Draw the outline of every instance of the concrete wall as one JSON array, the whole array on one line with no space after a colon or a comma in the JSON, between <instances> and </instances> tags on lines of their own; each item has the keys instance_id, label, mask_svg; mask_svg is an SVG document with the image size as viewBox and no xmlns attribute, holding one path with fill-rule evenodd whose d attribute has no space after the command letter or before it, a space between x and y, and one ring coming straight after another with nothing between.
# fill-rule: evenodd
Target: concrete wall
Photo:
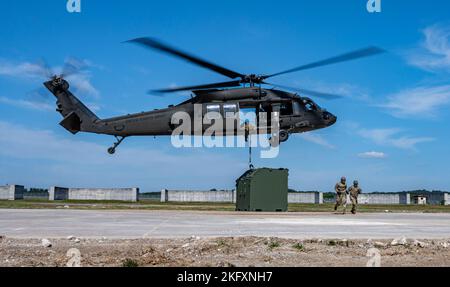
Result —
<instances>
[{"instance_id":1,"label":"concrete wall","mask_svg":"<svg viewBox=\"0 0 450 287\"><path fill-rule=\"evenodd\" d=\"M55 187L54 186L49 188L49 199L50 201L59 200L68 200L69 198L69 188Z\"/></svg>"},{"instance_id":2,"label":"concrete wall","mask_svg":"<svg viewBox=\"0 0 450 287\"><path fill-rule=\"evenodd\" d=\"M289 193L288 196L288 202L291 203L306 203L323 204L323 193L321 192L303 192L301 193Z\"/></svg>"},{"instance_id":3,"label":"concrete wall","mask_svg":"<svg viewBox=\"0 0 450 287\"><path fill-rule=\"evenodd\" d=\"M0 200L19 200L23 199L24 190L24 186L16 185L10 185L6 186L0 186Z\"/></svg>"},{"instance_id":4,"label":"concrete wall","mask_svg":"<svg viewBox=\"0 0 450 287\"><path fill-rule=\"evenodd\" d=\"M411 199L412 201L410 194L399 193L385 194L362 193L358 198L359 204L402 204L407 205L412 204ZM335 203L336 198L335 195L333 198L329 198L323 199L324 203ZM351 204L350 197L348 197L347 204Z\"/></svg>"},{"instance_id":5,"label":"concrete wall","mask_svg":"<svg viewBox=\"0 0 450 287\"><path fill-rule=\"evenodd\" d=\"M358 201L361 204L384 204L388 205L393 204L391 205L400 204L410 204L410 195L408 194L401 194L397 193L387 194L364 194L364 193L359 196Z\"/></svg>"},{"instance_id":6,"label":"concrete wall","mask_svg":"<svg viewBox=\"0 0 450 287\"><path fill-rule=\"evenodd\" d=\"M50 187L49 192L49 200L96 200L119 201L129 201L134 202L138 201L139 188L108 189L75 188Z\"/></svg>"},{"instance_id":7,"label":"concrete wall","mask_svg":"<svg viewBox=\"0 0 450 287\"><path fill-rule=\"evenodd\" d=\"M411 203L411 195L408 193L400 193L399 196L399 202L400 200L399 204L406 205L410 205Z\"/></svg>"},{"instance_id":8,"label":"concrete wall","mask_svg":"<svg viewBox=\"0 0 450 287\"><path fill-rule=\"evenodd\" d=\"M443 204L445 205L449 205L448 200L448 193L441 194L433 193L429 193L425 194L425 196L427 199L427 204L435 205L439 205Z\"/></svg>"},{"instance_id":9,"label":"concrete wall","mask_svg":"<svg viewBox=\"0 0 450 287\"><path fill-rule=\"evenodd\" d=\"M235 190L215 191L200 191L178 190L167 190L165 189L161 191L161 202L220 202L235 203L236 199ZM313 192L309 193L288 193L288 203L310 203L323 204L323 193L319 192Z\"/></svg>"},{"instance_id":10,"label":"concrete wall","mask_svg":"<svg viewBox=\"0 0 450 287\"><path fill-rule=\"evenodd\" d=\"M48 194L49 200L99 200L128 201L135 202L139 200L139 188L111 189L96 189L76 188L50 187ZM236 195L234 190L208 191L168 190L162 190L160 197L161 202L166 202L170 201L177 202L221 202L236 203ZM380 194L363 193L359 197L359 204L403 204L407 205L412 204L412 199L410 194L404 193ZM324 203L323 192L303 192L301 193L288 193L288 203L303 203L320 204ZM12 185L10 186L0 186L0 200L12 200L25 199L24 187L19 185ZM439 194L426 194L428 200L428 204L441 204L450 205L450 198L449 193ZM330 200L331 203L336 200Z\"/></svg>"},{"instance_id":11,"label":"concrete wall","mask_svg":"<svg viewBox=\"0 0 450 287\"><path fill-rule=\"evenodd\" d=\"M235 203L235 195L234 191L200 191L178 190L161 190L161 202L166 202L170 201L175 202L228 202ZM412 204L412 199L410 193L396 193L386 194L364 193L359 196L359 203L361 204L400 205L407 205ZM303 203L320 204L324 203L323 194L322 192L304 192L300 193L288 193L288 203ZM428 204L441 204L443 201L445 205L450 205L450 198L448 193L438 196L436 193L433 198L428 195L429 200ZM350 203L350 199L348 199L348 203Z\"/></svg>"},{"instance_id":12,"label":"concrete wall","mask_svg":"<svg viewBox=\"0 0 450 287\"><path fill-rule=\"evenodd\" d=\"M163 189L161 192L161 202L222 202L235 203L236 199L235 190L206 191L200 191L178 190L171 190Z\"/></svg>"}]
</instances>

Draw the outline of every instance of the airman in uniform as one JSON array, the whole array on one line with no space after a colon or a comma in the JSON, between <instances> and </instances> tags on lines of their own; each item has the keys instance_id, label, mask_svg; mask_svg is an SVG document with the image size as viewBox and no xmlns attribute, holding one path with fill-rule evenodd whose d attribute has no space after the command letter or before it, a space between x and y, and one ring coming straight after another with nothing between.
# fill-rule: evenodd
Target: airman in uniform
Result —
<instances>
[{"instance_id":1,"label":"airman in uniform","mask_svg":"<svg viewBox=\"0 0 450 287\"><path fill-rule=\"evenodd\" d=\"M356 214L356 210L358 202L358 197L360 193L361 195L362 190L359 186L359 182L356 180L355 180L352 186L348 189L348 193L350 194L350 197L352 205L352 211L351 209L352 214Z\"/></svg>"},{"instance_id":2,"label":"airman in uniform","mask_svg":"<svg viewBox=\"0 0 450 287\"><path fill-rule=\"evenodd\" d=\"M336 212L338 208L338 207L342 205L344 207L343 214L347 213L346 212L347 200L347 189L346 178L344 177L342 177L340 182L339 182L335 185L336 199L336 203L334 209Z\"/></svg>"},{"instance_id":3,"label":"airman in uniform","mask_svg":"<svg viewBox=\"0 0 450 287\"><path fill-rule=\"evenodd\" d=\"M242 126L244 129L245 142L247 142L249 141L249 137L256 129L250 122L247 118Z\"/></svg>"}]
</instances>

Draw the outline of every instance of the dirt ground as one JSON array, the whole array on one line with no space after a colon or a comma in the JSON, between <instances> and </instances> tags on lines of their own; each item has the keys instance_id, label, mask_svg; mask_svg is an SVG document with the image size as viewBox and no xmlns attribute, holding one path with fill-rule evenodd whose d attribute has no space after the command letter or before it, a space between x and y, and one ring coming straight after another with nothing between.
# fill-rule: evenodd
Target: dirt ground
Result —
<instances>
[{"instance_id":1,"label":"dirt ground","mask_svg":"<svg viewBox=\"0 0 450 287\"><path fill-rule=\"evenodd\" d=\"M393 246L392 240L329 240L315 239L302 241L289 239L246 237L224 238L204 238L194 237L183 239L140 239L130 240L86 239L71 238L63 239L49 239L52 247L44 247L41 239L16 239L1 237L0 242L0 266L5 267L30 266L45 267L66 266L69 261L76 262L77 250L79 250L80 262L83 267L93 266L100 267L105 266L124 267L147 266L173 266L180 267L193 266L222 267L315 266L350 266L365 267L370 259L375 263L379 252L380 266L450 266L450 240L422 240L418 242L408 239L406 244ZM368 257L368 251L372 248L376 248L374 253ZM72 248L76 248L74 254Z\"/></svg>"}]
</instances>

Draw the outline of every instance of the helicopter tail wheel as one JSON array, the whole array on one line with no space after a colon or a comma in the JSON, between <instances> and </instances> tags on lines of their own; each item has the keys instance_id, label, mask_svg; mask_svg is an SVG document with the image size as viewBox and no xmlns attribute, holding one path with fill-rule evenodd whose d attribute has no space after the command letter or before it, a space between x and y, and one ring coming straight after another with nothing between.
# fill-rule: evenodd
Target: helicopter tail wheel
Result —
<instances>
[{"instance_id":1,"label":"helicopter tail wheel","mask_svg":"<svg viewBox=\"0 0 450 287\"><path fill-rule=\"evenodd\" d=\"M108 148L107 152L111 155L115 154L116 150L116 149L122 142L126 137L125 136L118 138L120 137L116 136L117 142L114 143L112 147Z\"/></svg>"}]
</instances>

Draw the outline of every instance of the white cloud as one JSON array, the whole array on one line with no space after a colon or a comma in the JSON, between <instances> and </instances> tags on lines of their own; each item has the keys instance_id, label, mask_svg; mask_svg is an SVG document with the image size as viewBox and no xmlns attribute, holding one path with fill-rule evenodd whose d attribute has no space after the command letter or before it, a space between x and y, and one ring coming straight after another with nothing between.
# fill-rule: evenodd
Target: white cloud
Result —
<instances>
[{"instance_id":1,"label":"white cloud","mask_svg":"<svg viewBox=\"0 0 450 287\"><path fill-rule=\"evenodd\" d=\"M5 97L0 97L0 103L12 106L23 108L36 110L43 111L49 111L56 110L54 106L44 102L39 102L27 100L19 99L13 99Z\"/></svg>"},{"instance_id":2,"label":"white cloud","mask_svg":"<svg viewBox=\"0 0 450 287\"><path fill-rule=\"evenodd\" d=\"M389 109L394 116L401 117L431 117L435 116L438 109L450 105L450 85L440 85L442 86L420 87L404 90L392 95L388 96L386 104L378 105L382 107Z\"/></svg>"},{"instance_id":3,"label":"white cloud","mask_svg":"<svg viewBox=\"0 0 450 287\"><path fill-rule=\"evenodd\" d=\"M387 157L388 156L384 153L383 152L369 151L370 152L366 152L358 154L358 157L365 158L382 159Z\"/></svg>"},{"instance_id":4,"label":"white cloud","mask_svg":"<svg viewBox=\"0 0 450 287\"><path fill-rule=\"evenodd\" d=\"M16 64L2 60L0 62L0 75L5 76L17 77L28 78L40 78L45 77L47 72L44 67L38 64L28 62L16 63Z\"/></svg>"},{"instance_id":5,"label":"white cloud","mask_svg":"<svg viewBox=\"0 0 450 287\"><path fill-rule=\"evenodd\" d=\"M316 134L315 134L311 132L307 132L309 133L304 133L297 135L304 140L311 142L330 149L334 149L335 147L335 146L328 142L323 136Z\"/></svg>"},{"instance_id":6,"label":"white cloud","mask_svg":"<svg viewBox=\"0 0 450 287\"><path fill-rule=\"evenodd\" d=\"M389 128L387 129L359 129L358 134L364 138L368 139L379 145L397 147L395 148L405 149L416 150L416 145L420 143L424 143L433 141L436 139L429 137L413 137L409 136L399 135L403 130L396 128Z\"/></svg>"},{"instance_id":7,"label":"white cloud","mask_svg":"<svg viewBox=\"0 0 450 287\"><path fill-rule=\"evenodd\" d=\"M113 158L106 153L106 147L95 143L76 140L69 140L55 135L52 131L46 130L36 130L3 121L0 121L0 154L19 158L38 159L48 159L68 163L103 164L115 161L118 161L123 164L135 166L146 165L150 162L154 165L172 163L180 163L182 159L170 153L165 153L157 149L149 149L127 148L125 144L119 150Z\"/></svg>"},{"instance_id":8,"label":"white cloud","mask_svg":"<svg viewBox=\"0 0 450 287\"><path fill-rule=\"evenodd\" d=\"M0 59L0 76L7 76L21 78L34 79L44 81L46 80L54 74L68 73L69 74L66 78L69 82L78 92L86 94L95 98L99 97L100 93L94 86L91 81L91 73L84 69L98 67L87 60L79 60L68 58L66 60L65 67L60 67L48 68L43 64L26 62L18 63L13 63L13 62Z\"/></svg>"},{"instance_id":9,"label":"white cloud","mask_svg":"<svg viewBox=\"0 0 450 287\"><path fill-rule=\"evenodd\" d=\"M428 71L434 71L443 70L450 71L450 26L434 25L426 28L422 31L424 38L423 42L421 44L421 48L413 52L408 55L408 62L412 65Z\"/></svg>"},{"instance_id":10,"label":"white cloud","mask_svg":"<svg viewBox=\"0 0 450 287\"><path fill-rule=\"evenodd\" d=\"M88 73L77 73L79 74L74 74L67 77L66 79L72 87L74 87L77 91L78 92L92 96L97 99L100 95L100 92L94 87L91 81L91 75Z\"/></svg>"},{"instance_id":11,"label":"white cloud","mask_svg":"<svg viewBox=\"0 0 450 287\"><path fill-rule=\"evenodd\" d=\"M56 106L55 104L51 104L44 101L37 101L21 99L13 99L6 97L4 97L0 96L0 104L3 104L20 108L24 109L28 109L47 112L50 111L54 111L56 110ZM97 104L95 103L88 102L84 104L92 111L96 113L100 111L101 107Z\"/></svg>"},{"instance_id":12,"label":"white cloud","mask_svg":"<svg viewBox=\"0 0 450 287\"><path fill-rule=\"evenodd\" d=\"M73 187L86 186L106 187L115 186L129 187L136 186L143 188L149 187L156 191L160 188L216 188L226 187L246 169L246 162L240 158L201 149L177 150L171 147L129 147L125 141L115 155L111 157L106 151L108 146L82 140L83 134L75 135L60 136L51 131L45 130L37 130L0 120L0 159L2 163L2 180L11 181L19 180L18 184L31 184L43 187L56 184L65 184ZM220 164L221 173L217 173L217 168Z\"/></svg>"},{"instance_id":13,"label":"white cloud","mask_svg":"<svg viewBox=\"0 0 450 287\"><path fill-rule=\"evenodd\" d=\"M450 84L444 81L441 85L425 85L403 90L387 96L387 102L377 106L387 108L392 115L403 118L412 117L418 117L423 118L436 116L439 109L450 106ZM428 27L422 30L423 38L419 48L409 52L406 56L409 64L426 71L439 73L440 72L450 72L450 26L440 25L436 24Z\"/></svg>"}]
</instances>

